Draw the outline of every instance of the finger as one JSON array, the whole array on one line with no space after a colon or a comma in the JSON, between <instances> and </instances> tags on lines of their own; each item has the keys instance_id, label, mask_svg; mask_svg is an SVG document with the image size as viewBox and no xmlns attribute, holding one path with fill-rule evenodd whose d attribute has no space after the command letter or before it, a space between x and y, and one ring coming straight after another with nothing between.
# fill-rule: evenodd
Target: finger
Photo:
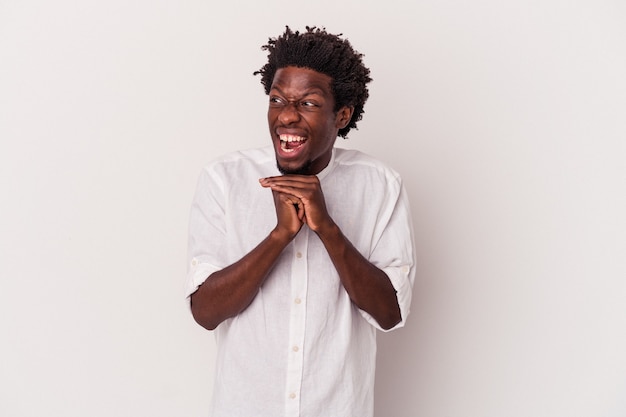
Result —
<instances>
[{"instance_id":1,"label":"finger","mask_svg":"<svg viewBox=\"0 0 626 417\"><path fill-rule=\"evenodd\" d=\"M271 186L270 188L274 191L283 194L287 195L292 198L294 198L300 201L303 200L308 199L308 195L310 194L309 190L302 189L293 187L277 186Z\"/></svg>"},{"instance_id":2,"label":"finger","mask_svg":"<svg viewBox=\"0 0 626 417\"><path fill-rule=\"evenodd\" d=\"M305 207L304 203L300 200L299 200L293 204L293 205L296 210L298 218L302 221L305 216Z\"/></svg>"},{"instance_id":3,"label":"finger","mask_svg":"<svg viewBox=\"0 0 626 417\"><path fill-rule=\"evenodd\" d=\"M305 207L303 203L301 202L298 203L293 205L296 207L298 219L302 222L305 216Z\"/></svg>"},{"instance_id":4,"label":"finger","mask_svg":"<svg viewBox=\"0 0 626 417\"><path fill-rule=\"evenodd\" d=\"M279 200L292 209L299 213L304 211L304 203L298 198L292 195L285 193L277 192L279 191L272 191L278 194Z\"/></svg>"},{"instance_id":5,"label":"finger","mask_svg":"<svg viewBox=\"0 0 626 417\"><path fill-rule=\"evenodd\" d=\"M319 180L314 176L279 176L277 177L273 177L263 178L259 179L260 184L264 187L271 187L277 185L299 187L315 187L319 186Z\"/></svg>"},{"instance_id":6,"label":"finger","mask_svg":"<svg viewBox=\"0 0 626 417\"><path fill-rule=\"evenodd\" d=\"M304 183L295 181L285 180L277 180L275 181L269 181L261 185L268 188L270 188L273 190L289 194L301 199L302 198L313 195L315 193L321 192L321 188L318 183Z\"/></svg>"},{"instance_id":7,"label":"finger","mask_svg":"<svg viewBox=\"0 0 626 417\"><path fill-rule=\"evenodd\" d=\"M260 181L272 181L286 179L297 181L308 182L313 182L318 180L317 176L313 175L301 175L285 174L287 175L283 175L261 178Z\"/></svg>"}]
</instances>

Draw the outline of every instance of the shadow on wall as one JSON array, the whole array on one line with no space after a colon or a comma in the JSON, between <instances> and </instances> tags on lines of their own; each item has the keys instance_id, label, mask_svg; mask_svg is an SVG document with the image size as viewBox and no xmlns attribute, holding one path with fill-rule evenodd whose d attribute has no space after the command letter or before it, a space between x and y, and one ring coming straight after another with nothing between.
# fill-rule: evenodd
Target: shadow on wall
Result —
<instances>
[{"instance_id":1,"label":"shadow on wall","mask_svg":"<svg viewBox=\"0 0 626 417\"><path fill-rule=\"evenodd\" d=\"M442 308L445 288L437 285L439 270L445 250L433 224L437 224L436 209L427 198L416 199L415 195L428 195L428 191L421 188L412 175L405 175L405 183L411 204L416 246L416 271L410 315L404 327L388 333L379 332L377 336L377 360L374 413L375 417L417 417L428 407L429 400L427 396L433 392L428 389L436 382L438 371L438 353L439 338L445 330L434 328L442 323L434 320ZM420 405L424 405L424 409L417 409Z\"/></svg>"},{"instance_id":2,"label":"shadow on wall","mask_svg":"<svg viewBox=\"0 0 626 417\"><path fill-rule=\"evenodd\" d=\"M379 417L415 417L417 410L415 410L416 396L420 395L417 388L420 373L419 346L419 330L415 312L413 310L405 327L391 332L378 334L378 348L375 393L375 409L374 416ZM417 302L414 296L413 305Z\"/></svg>"}]
</instances>

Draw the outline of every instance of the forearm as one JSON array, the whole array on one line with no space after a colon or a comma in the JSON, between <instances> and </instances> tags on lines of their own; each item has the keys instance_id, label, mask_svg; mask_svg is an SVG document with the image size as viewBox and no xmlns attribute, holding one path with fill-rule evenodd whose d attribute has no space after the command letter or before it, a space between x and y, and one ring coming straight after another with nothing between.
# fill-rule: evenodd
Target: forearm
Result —
<instances>
[{"instance_id":1,"label":"forearm","mask_svg":"<svg viewBox=\"0 0 626 417\"><path fill-rule=\"evenodd\" d=\"M210 330L215 329L221 322L242 312L253 300L271 269L291 238L274 229L265 239L250 252L238 261L231 265L210 275L191 297L191 310L194 318L198 324Z\"/></svg>"},{"instance_id":2,"label":"forearm","mask_svg":"<svg viewBox=\"0 0 626 417\"><path fill-rule=\"evenodd\" d=\"M384 329L390 329L401 321L401 312L397 301L396 292L388 276L380 269L367 260L351 243L343 234L336 224L332 223L328 226L317 231L318 235L322 241L339 275L341 281L346 291L356 306L370 314L380 325Z\"/></svg>"}]
</instances>

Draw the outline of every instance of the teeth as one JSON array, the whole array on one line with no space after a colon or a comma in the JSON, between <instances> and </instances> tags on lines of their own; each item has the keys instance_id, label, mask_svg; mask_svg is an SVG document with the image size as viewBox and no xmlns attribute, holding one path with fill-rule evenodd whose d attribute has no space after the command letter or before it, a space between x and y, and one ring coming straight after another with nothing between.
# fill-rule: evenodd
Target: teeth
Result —
<instances>
[{"instance_id":1,"label":"teeth","mask_svg":"<svg viewBox=\"0 0 626 417\"><path fill-rule=\"evenodd\" d=\"M295 151L295 148L289 148L287 147L287 143L294 142L302 142L306 139L305 138L300 136L283 134L284 135L279 135L281 148L284 152L289 153Z\"/></svg>"},{"instance_id":2,"label":"teeth","mask_svg":"<svg viewBox=\"0 0 626 417\"><path fill-rule=\"evenodd\" d=\"M300 142L304 140L306 139L304 138L299 136L291 135L280 135L280 140L283 142Z\"/></svg>"},{"instance_id":3,"label":"teeth","mask_svg":"<svg viewBox=\"0 0 626 417\"><path fill-rule=\"evenodd\" d=\"M290 153L294 151L294 149L287 148L287 142L281 140L280 145L282 150L287 153Z\"/></svg>"}]
</instances>

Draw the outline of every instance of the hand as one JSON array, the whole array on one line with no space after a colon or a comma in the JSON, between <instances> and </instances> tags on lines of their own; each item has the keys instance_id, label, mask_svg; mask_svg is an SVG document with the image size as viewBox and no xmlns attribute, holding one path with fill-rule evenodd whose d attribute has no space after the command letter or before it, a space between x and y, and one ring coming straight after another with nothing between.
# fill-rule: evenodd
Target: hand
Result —
<instances>
[{"instance_id":1,"label":"hand","mask_svg":"<svg viewBox=\"0 0 626 417\"><path fill-rule=\"evenodd\" d=\"M289 241L295 237L303 225L304 210L303 203L298 199L291 195L272 190L272 192L277 218L277 225L275 230L282 236L289 240Z\"/></svg>"},{"instance_id":2,"label":"hand","mask_svg":"<svg viewBox=\"0 0 626 417\"><path fill-rule=\"evenodd\" d=\"M326 208L325 201L319 180L316 176L296 175L284 175L274 177L264 178L260 180L261 185L267 188L271 188L274 193L284 196L285 201L289 201L298 207L297 214L299 219L308 225L311 230L318 232L322 229L334 224Z\"/></svg>"}]
</instances>

